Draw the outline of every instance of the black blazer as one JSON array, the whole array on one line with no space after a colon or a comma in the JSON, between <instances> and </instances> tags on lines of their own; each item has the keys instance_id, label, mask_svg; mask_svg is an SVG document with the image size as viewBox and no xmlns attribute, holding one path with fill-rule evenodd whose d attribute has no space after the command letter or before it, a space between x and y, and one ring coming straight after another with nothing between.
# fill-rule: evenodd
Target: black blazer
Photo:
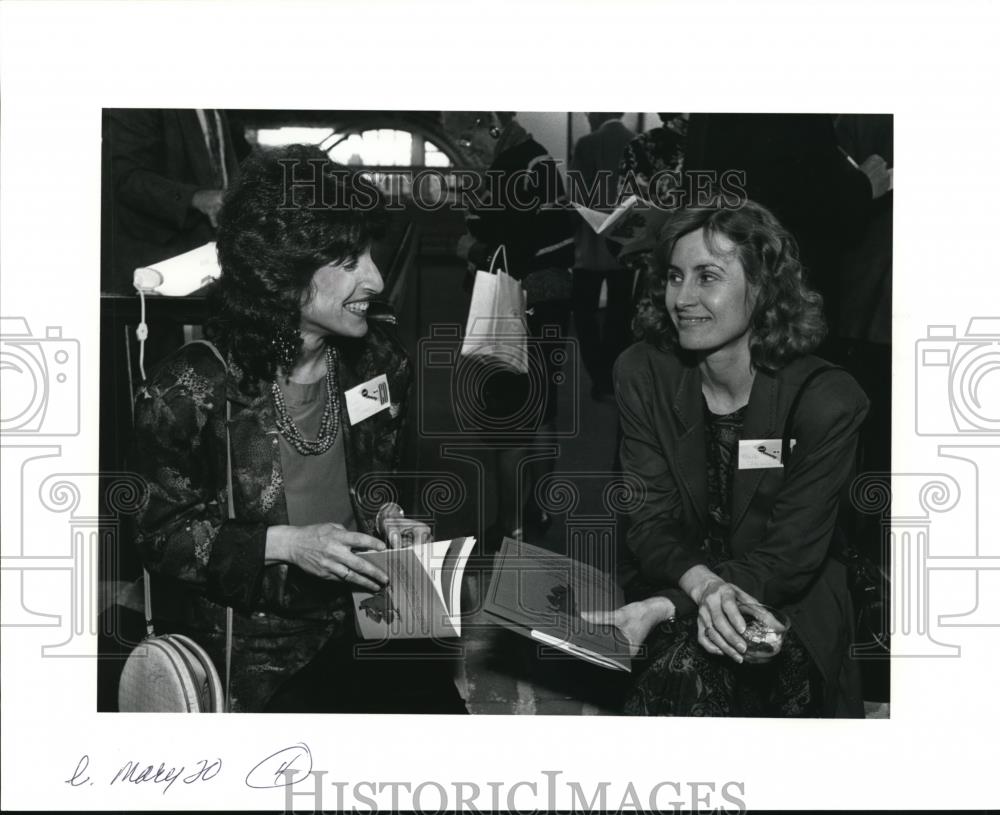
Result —
<instances>
[{"instance_id":1,"label":"black blazer","mask_svg":"<svg viewBox=\"0 0 1000 815\"><path fill-rule=\"evenodd\" d=\"M733 558L714 570L764 604L784 608L824 677L828 715L863 715L857 666L847 658L852 631L852 612L843 565L829 556L840 497L853 468L859 429L868 411L868 400L849 373L837 371L821 375L807 388L797 410L790 437L797 442L784 468L735 470L733 481L731 543ZM693 612L693 602L677 588L679 579L690 567L704 562L699 545L706 538L708 497L705 430L700 372L674 354L643 342L632 346L619 358L614 372L623 434L621 452L623 470L642 480L645 498L630 515L626 545L641 583L676 600L680 614ZM804 356L776 372L757 371L741 433L741 439L780 439L790 406L804 378L824 361Z\"/></svg>"}]
</instances>

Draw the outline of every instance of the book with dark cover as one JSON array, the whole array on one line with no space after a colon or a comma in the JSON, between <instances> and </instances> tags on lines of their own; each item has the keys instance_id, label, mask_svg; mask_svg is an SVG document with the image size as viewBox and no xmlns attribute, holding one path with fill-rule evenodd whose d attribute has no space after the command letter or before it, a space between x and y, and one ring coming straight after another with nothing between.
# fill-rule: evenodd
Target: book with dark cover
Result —
<instances>
[{"instance_id":1,"label":"book with dark cover","mask_svg":"<svg viewBox=\"0 0 1000 815\"><path fill-rule=\"evenodd\" d=\"M492 621L535 641L609 669L631 671L630 646L624 635L614 626L594 623L583 619L581 612L608 612L625 605L621 588L604 572L563 555L508 538L503 541L495 562L494 572L484 603L484 611Z\"/></svg>"}]
</instances>

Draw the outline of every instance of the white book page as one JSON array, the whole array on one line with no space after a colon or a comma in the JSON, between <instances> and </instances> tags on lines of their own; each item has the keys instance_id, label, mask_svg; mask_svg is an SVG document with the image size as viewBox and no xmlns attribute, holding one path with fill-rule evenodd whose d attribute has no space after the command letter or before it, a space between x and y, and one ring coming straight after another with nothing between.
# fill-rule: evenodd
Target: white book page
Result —
<instances>
[{"instance_id":1,"label":"white book page","mask_svg":"<svg viewBox=\"0 0 1000 815\"><path fill-rule=\"evenodd\" d=\"M436 591L448 613L450 622L457 634L461 635L461 597L462 577L467 560L476 542L476 537L469 537L437 541L413 547L416 555L423 567L431 577Z\"/></svg>"},{"instance_id":2,"label":"white book page","mask_svg":"<svg viewBox=\"0 0 1000 815\"><path fill-rule=\"evenodd\" d=\"M616 224L638 201L637 197L633 195L621 203L616 209L609 213L592 209L577 203L572 204L595 233L602 234Z\"/></svg>"}]
</instances>

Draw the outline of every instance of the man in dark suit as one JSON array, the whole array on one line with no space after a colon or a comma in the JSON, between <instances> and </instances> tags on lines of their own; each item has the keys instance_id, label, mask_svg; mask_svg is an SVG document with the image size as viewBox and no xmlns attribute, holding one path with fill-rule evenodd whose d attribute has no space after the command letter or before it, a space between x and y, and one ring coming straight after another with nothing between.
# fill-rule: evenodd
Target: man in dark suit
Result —
<instances>
[{"instance_id":1,"label":"man in dark suit","mask_svg":"<svg viewBox=\"0 0 1000 815\"><path fill-rule=\"evenodd\" d=\"M599 399L612 393L611 368L615 359L628 343L632 280L608 249L605 237L596 233L580 218L576 239L576 254L573 281L573 312L582 360L592 380L592 396ZM626 147L636 135L619 120L623 113L587 113L592 132L580 138L575 146L570 167L576 176L570 187L572 199L591 208L610 211L615 203L619 178L619 164ZM600 294L605 281L607 285L607 304L602 333L598 318Z\"/></svg>"},{"instance_id":2,"label":"man in dark suit","mask_svg":"<svg viewBox=\"0 0 1000 815\"><path fill-rule=\"evenodd\" d=\"M217 215L224 191L237 174L237 164L225 112L209 109L106 109L103 124L104 180L102 239L102 290L131 293L133 269L169 258L214 240Z\"/></svg>"}]
</instances>

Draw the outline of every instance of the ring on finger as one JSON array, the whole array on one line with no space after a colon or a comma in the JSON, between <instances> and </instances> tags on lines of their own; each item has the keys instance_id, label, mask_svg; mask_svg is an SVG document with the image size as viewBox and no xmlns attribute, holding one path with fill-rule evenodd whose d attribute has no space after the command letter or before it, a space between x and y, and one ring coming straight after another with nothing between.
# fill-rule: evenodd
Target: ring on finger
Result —
<instances>
[{"instance_id":1,"label":"ring on finger","mask_svg":"<svg viewBox=\"0 0 1000 815\"><path fill-rule=\"evenodd\" d=\"M351 575L353 570L349 567L347 567L346 571L341 579L345 580L349 579L350 575Z\"/></svg>"}]
</instances>

